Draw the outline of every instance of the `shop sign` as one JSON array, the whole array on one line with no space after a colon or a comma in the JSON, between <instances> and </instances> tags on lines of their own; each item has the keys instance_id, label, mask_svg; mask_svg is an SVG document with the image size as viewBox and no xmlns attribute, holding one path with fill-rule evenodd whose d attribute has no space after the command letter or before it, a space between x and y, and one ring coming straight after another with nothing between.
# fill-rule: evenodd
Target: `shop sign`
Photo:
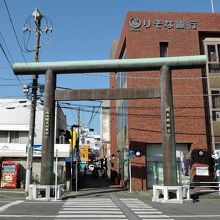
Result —
<instances>
[{"instance_id":1,"label":"shop sign","mask_svg":"<svg viewBox=\"0 0 220 220\"><path fill-rule=\"evenodd\" d=\"M6 143L8 144L4 143L0 143L0 156L3 157L25 157L26 153L26 144Z\"/></svg>"},{"instance_id":2,"label":"shop sign","mask_svg":"<svg viewBox=\"0 0 220 220\"><path fill-rule=\"evenodd\" d=\"M197 28L198 22L195 20L190 20L192 19L187 20L177 19L179 20L164 19L141 19L137 17L132 17L131 19L130 17L129 26L130 26L132 31L141 31L141 30L154 28L159 30L162 29L173 30L171 29L188 30L196 30Z\"/></svg>"},{"instance_id":3,"label":"shop sign","mask_svg":"<svg viewBox=\"0 0 220 220\"><path fill-rule=\"evenodd\" d=\"M71 149L71 145L69 144L55 144L54 147L54 157L58 156L59 157L69 157L70 155ZM36 157L41 157L42 153L42 145L33 145L33 156ZM58 152L58 155L56 155L56 152Z\"/></svg>"},{"instance_id":4,"label":"shop sign","mask_svg":"<svg viewBox=\"0 0 220 220\"><path fill-rule=\"evenodd\" d=\"M33 145L33 156L41 156L42 152L42 145Z\"/></svg>"},{"instance_id":5,"label":"shop sign","mask_svg":"<svg viewBox=\"0 0 220 220\"><path fill-rule=\"evenodd\" d=\"M208 167L196 167L196 175L199 176L209 176L209 172Z\"/></svg>"}]
</instances>

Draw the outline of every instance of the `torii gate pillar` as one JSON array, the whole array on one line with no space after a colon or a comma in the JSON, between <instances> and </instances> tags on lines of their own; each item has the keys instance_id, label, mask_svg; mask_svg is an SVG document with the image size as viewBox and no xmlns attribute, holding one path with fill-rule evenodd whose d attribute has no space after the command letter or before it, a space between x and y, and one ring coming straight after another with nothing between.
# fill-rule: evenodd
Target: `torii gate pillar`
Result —
<instances>
[{"instance_id":1,"label":"torii gate pillar","mask_svg":"<svg viewBox=\"0 0 220 220\"><path fill-rule=\"evenodd\" d=\"M56 78L56 74L50 69L46 71L45 79L46 83L44 94L45 99L44 100L44 116L43 123L44 121L43 127L42 148L41 169L41 185L53 185L54 183L53 169L54 159L54 139L55 117L55 100Z\"/></svg>"}]
</instances>

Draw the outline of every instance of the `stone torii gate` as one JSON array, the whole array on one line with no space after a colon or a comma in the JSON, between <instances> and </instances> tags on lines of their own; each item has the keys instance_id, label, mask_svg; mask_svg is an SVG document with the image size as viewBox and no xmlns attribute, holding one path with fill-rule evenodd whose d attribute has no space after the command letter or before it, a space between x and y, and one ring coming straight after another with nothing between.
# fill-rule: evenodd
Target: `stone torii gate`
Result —
<instances>
[{"instance_id":1,"label":"stone torii gate","mask_svg":"<svg viewBox=\"0 0 220 220\"><path fill-rule=\"evenodd\" d=\"M42 142L41 176L41 185L53 185L53 179L54 145L54 134L55 100L69 100L122 99L131 99L161 98L162 137L162 144L164 160L164 185L167 186L177 184L176 154L174 120L173 102L171 76L171 69L185 69L200 68L206 64L206 55L199 55L197 56L166 57L160 58L119 59L109 60L72 61L58 62L22 63L15 63L13 66L14 74L19 75L45 74L45 90L43 131ZM72 73L113 72L149 71L147 70L160 70L160 88L130 88L120 89L64 90L62 91L56 90L56 75L61 74Z\"/></svg>"}]
</instances>

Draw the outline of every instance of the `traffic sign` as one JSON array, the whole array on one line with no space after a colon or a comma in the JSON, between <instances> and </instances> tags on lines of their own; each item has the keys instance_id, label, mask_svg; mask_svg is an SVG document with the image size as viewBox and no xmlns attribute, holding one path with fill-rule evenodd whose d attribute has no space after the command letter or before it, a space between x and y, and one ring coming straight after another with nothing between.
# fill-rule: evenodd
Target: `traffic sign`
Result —
<instances>
[{"instance_id":1,"label":"traffic sign","mask_svg":"<svg viewBox=\"0 0 220 220\"><path fill-rule=\"evenodd\" d=\"M129 157L130 159L135 157L135 153L134 150L129 150Z\"/></svg>"}]
</instances>

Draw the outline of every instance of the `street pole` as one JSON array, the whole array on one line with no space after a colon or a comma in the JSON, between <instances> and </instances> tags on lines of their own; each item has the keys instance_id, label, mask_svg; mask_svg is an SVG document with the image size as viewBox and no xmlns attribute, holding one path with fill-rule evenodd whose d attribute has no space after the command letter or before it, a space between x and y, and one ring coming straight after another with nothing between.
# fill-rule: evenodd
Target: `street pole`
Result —
<instances>
[{"instance_id":1,"label":"street pole","mask_svg":"<svg viewBox=\"0 0 220 220\"><path fill-rule=\"evenodd\" d=\"M76 164L75 169L76 179L75 177L76 183L75 182L76 186L75 191L78 191L78 157L79 153L78 155L79 149L79 142L80 134L79 136L80 131L79 126L80 128L80 106L78 109L78 118L77 116L78 120L78 133L77 137L78 135L77 140L77 146L76 144L77 148L76 151L77 149L77 153Z\"/></svg>"},{"instance_id":2,"label":"street pole","mask_svg":"<svg viewBox=\"0 0 220 220\"><path fill-rule=\"evenodd\" d=\"M131 168L132 168L131 163L131 158L129 158L129 181L130 181L129 185L130 189L130 194L132 191L132 174L131 171L132 173Z\"/></svg>"},{"instance_id":3,"label":"street pole","mask_svg":"<svg viewBox=\"0 0 220 220\"><path fill-rule=\"evenodd\" d=\"M70 186L71 192L73 189L73 179L72 181L73 175L73 152L74 154L73 149L73 137L74 139L73 134L73 126L71 126L72 137L71 138L71 153L72 151L71 156L71 172L70 176L71 174Z\"/></svg>"},{"instance_id":4,"label":"street pole","mask_svg":"<svg viewBox=\"0 0 220 220\"><path fill-rule=\"evenodd\" d=\"M56 153L55 168L55 201L57 198L57 191L58 189L57 190L58 180L58 168L57 170L58 166L57 168L58 164L58 149L56 149Z\"/></svg>"},{"instance_id":5,"label":"street pole","mask_svg":"<svg viewBox=\"0 0 220 220\"><path fill-rule=\"evenodd\" d=\"M26 176L25 192L25 196L29 196L29 187L32 181L32 174L33 154L34 136L35 130L35 126L36 108L37 96L38 78L38 74L34 74L33 76L32 74L32 86L31 99L30 114L29 133L28 139L27 156ZM42 16L39 10L35 8L35 10L32 14L34 18L36 26L35 33L36 38L35 53L35 59L34 57L35 62L39 62L39 57L40 41L40 37L41 33L40 29Z\"/></svg>"}]
</instances>

